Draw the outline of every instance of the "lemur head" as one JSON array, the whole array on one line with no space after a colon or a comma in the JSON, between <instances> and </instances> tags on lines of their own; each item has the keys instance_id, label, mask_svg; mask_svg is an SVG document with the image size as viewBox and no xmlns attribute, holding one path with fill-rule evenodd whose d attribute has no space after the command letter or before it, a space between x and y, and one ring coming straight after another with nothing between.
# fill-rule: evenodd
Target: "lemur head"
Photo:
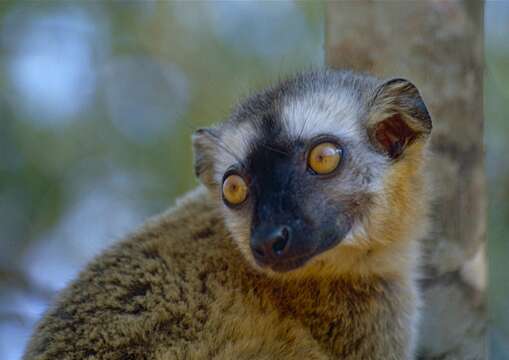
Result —
<instances>
[{"instance_id":1,"label":"lemur head","mask_svg":"<svg viewBox=\"0 0 509 360\"><path fill-rule=\"evenodd\" d=\"M329 70L301 74L255 95L238 105L228 120L213 128L198 130L193 137L196 173L222 209L226 225L243 254L253 266L269 273L283 276L350 271L354 268L361 272L366 268L364 259L387 248L400 246L415 239L425 216L424 176L422 166L425 156L425 146L432 127L430 116L416 87L405 79L380 80L374 77L347 72Z\"/></svg>"}]
</instances>

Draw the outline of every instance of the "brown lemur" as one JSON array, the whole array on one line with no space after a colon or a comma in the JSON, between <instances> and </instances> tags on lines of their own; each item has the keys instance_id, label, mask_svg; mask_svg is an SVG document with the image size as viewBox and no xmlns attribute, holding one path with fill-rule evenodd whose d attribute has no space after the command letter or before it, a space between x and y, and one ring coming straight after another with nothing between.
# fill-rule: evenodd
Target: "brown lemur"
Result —
<instances>
[{"instance_id":1,"label":"brown lemur","mask_svg":"<svg viewBox=\"0 0 509 360\"><path fill-rule=\"evenodd\" d=\"M404 79L381 80L371 76L344 71L325 70L301 74L254 95L237 106L228 120L210 129L198 130L193 137L196 172L203 185L180 200L175 207L148 222L145 226L94 260L62 293L38 325L26 351L24 359L411 359L414 355L419 299L416 281L419 259L418 243L427 229L427 142L432 128L430 116L416 87Z\"/></svg>"}]
</instances>

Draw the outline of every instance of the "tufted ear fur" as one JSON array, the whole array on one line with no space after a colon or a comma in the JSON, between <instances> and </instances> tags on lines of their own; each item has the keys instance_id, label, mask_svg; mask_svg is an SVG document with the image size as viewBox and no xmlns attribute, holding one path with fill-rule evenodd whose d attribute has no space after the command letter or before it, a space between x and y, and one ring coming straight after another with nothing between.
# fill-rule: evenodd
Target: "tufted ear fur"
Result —
<instances>
[{"instance_id":1,"label":"tufted ear fur","mask_svg":"<svg viewBox=\"0 0 509 360\"><path fill-rule=\"evenodd\" d=\"M398 78L386 81L377 88L370 102L367 125L370 140L377 149L386 154L393 159L397 159L404 153L405 149L415 141L419 139L428 137L432 128L432 122L426 106L417 89L413 84L404 79Z\"/></svg>"},{"instance_id":2,"label":"tufted ear fur","mask_svg":"<svg viewBox=\"0 0 509 360\"><path fill-rule=\"evenodd\" d=\"M214 176L214 155L217 150L216 143L217 145L217 137L216 130L212 128L203 128L195 131L192 136L192 140L194 156L194 164L195 174L202 184L203 184L209 188L215 185Z\"/></svg>"}]
</instances>

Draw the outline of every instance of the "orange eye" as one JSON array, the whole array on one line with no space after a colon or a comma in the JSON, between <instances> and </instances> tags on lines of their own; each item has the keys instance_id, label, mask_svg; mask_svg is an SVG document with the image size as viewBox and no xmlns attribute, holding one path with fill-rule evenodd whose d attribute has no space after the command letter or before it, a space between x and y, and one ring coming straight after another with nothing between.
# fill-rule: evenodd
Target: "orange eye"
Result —
<instances>
[{"instance_id":1,"label":"orange eye","mask_svg":"<svg viewBox=\"0 0 509 360\"><path fill-rule=\"evenodd\" d=\"M310 152L308 158L308 165L312 170L318 174L328 174L334 171L338 166L341 160L342 151L338 146L332 143L327 142L323 142L315 146Z\"/></svg>"},{"instance_id":2,"label":"orange eye","mask_svg":"<svg viewBox=\"0 0 509 360\"><path fill-rule=\"evenodd\" d=\"M245 181L241 176L234 174L230 175L224 180L222 188L223 196L226 202L232 205L238 205L245 201L247 197L248 193L248 189L247 185Z\"/></svg>"}]
</instances>

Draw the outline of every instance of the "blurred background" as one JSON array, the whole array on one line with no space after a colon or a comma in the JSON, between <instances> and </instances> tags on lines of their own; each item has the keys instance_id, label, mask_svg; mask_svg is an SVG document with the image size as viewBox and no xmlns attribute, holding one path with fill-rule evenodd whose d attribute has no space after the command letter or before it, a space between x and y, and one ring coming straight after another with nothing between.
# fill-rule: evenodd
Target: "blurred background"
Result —
<instances>
[{"instance_id":1,"label":"blurred background","mask_svg":"<svg viewBox=\"0 0 509 360\"><path fill-rule=\"evenodd\" d=\"M0 359L19 359L34 324L58 290L65 286L92 257L142 223L144 219L167 208L177 196L197 185L193 175L190 136L193 129L224 119L236 99L298 70L320 66L324 61L324 4L320 2L58 2L18 2L0 0ZM491 322L490 341L493 359L509 359L509 243L505 236L509 231L509 78L509 2L486 3L485 139L487 154L486 166L489 185L489 235L490 276L489 309Z\"/></svg>"}]
</instances>

